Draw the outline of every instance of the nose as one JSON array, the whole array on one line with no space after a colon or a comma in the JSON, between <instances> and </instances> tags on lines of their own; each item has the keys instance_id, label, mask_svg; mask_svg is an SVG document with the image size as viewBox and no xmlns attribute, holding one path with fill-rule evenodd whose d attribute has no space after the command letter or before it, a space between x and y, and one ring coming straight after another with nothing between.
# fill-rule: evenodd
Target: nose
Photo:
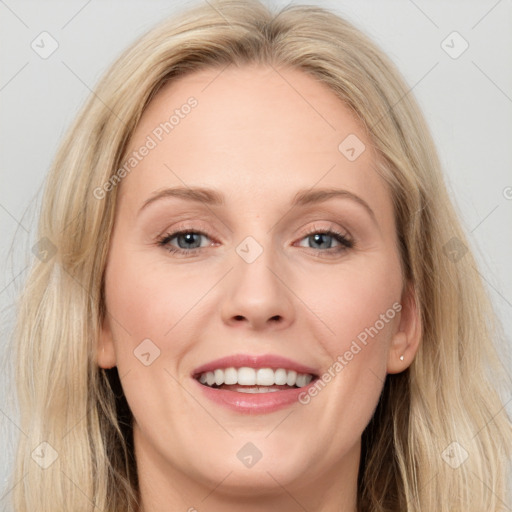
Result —
<instances>
[{"instance_id":1,"label":"nose","mask_svg":"<svg viewBox=\"0 0 512 512\"><path fill-rule=\"evenodd\" d=\"M268 250L264 250L262 254L254 261L249 263L237 257L233 271L229 273L221 305L221 313L223 322L228 325L237 327L242 326L254 330L287 328L294 322L295 309L293 303L293 293L290 288L284 272L279 270L275 257Z\"/></svg>"}]
</instances>

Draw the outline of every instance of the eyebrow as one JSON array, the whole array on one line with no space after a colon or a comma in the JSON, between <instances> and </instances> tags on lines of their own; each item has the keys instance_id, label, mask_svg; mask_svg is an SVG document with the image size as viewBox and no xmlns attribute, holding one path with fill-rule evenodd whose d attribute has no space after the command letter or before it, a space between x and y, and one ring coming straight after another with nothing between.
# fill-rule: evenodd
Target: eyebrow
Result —
<instances>
[{"instance_id":1,"label":"eyebrow","mask_svg":"<svg viewBox=\"0 0 512 512\"><path fill-rule=\"evenodd\" d=\"M221 205L225 203L223 195L213 189L200 187L176 187L174 188L168 188L157 191L145 201L139 211L139 213L148 206L156 201L166 198L178 198L196 202L201 202L205 204L214 206Z\"/></svg>"},{"instance_id":2,"label":"eyebrow","mask_svg":"<svg viewBox=\"0 0 512 512\"><path fill-rule=\"evenodd\" d=\"M144 203L140 209L139 213L151 204L159 200L166 198L178 198L195 202L203 203L207 205L220 206L225 204L225 200L223 194L210 188L200 187L176 187L172 188L167 188L156 192L149 198ZM322 189L307 189L298 191L291 202L291 207L306 206L324 202L334 198L338 198L349 199L361 205L370 215L375 222L377 220L374 212L365 200L351 192L346 190L334 188L324 188Z\"/></svg>"}]
</instances>

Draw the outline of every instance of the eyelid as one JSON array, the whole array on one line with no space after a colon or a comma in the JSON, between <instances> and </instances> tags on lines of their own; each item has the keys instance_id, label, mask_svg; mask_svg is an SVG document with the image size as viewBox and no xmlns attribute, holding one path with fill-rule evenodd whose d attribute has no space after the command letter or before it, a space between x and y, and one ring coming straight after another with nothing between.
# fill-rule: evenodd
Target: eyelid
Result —
<instances>
[{"instance_id":1,"label":"eyelid","mask_svg":"<svg viewBox=\"0 0 512 512\"><path fill-rule=\"evenodd\" d=\"M354 237L352 235L349 230L331 221L328 226L319 226L318 221L313 224L311 228L307 228L305 232L301 235L301 239L316 233L324 233L331 232L335 233L350 242L355 243Z\"/></svg>"},{"instance_id":2,"label":"eyelid","mask_svg":"<svg viewBox=\"0 0 512 512\"><path fill-rule=\"evenodd\" d=\"M165 230L156 240L157 245L164 248L170 253L182 258L193 257L203 250L213 246L217 243L214 237L209 234L209 230L201 228L197 226L181 226ZM339 256L346 251L355 247L355 241L348 231L335 225L332 221L329 227L321 227L315 224L306 230L293 244L293 246L307 238L315 234L326 234L334 238L339 246L318 250L312 248L305 247L303 248L313 252L317 257L326 258L333 258ZM203 247L196 247L185 249L171 245L169 242L179 236L190 233L208 238L211 243ZM298 247L303 247L299 244Z\"/></svg>"},{"instance_id":3,"label":"eyelid","mask_svg":"<svg viewBox=\"0 0 512 512\"><path fill-rule=\"evenodd\" d=\"M187 220L179 222L176 226L167 227L156 237L160 239L170 234L176 236L185 232L195 232L204 235L213 240L214 237L211 234L209 228L206 227L206 224L199 220ZM349 231L345 228L337 225L331 221L327 227L323 226L318 226L317 221L311 227L306 229L300 238L319 232L333 231L338 232L346 238L352 240L353 238Z\"/></svg>"},{"instance_id":4,"label":"eyelid","mask_svg":"<svg viewBox=\"0 0 512 512\"><path fill-rule=\"evenodd\" d=\"M212 238L210 231L206 224L200 220L184 220L171 225L162 230L158 236L158 238L165 236L172 233L174 235L178 234L182 232L197 232Z\"/></svg>"},{"instance_id":5,"label":"eyelid","mask_svg":"<svg viewBox=\"0 0 512 512\"><path fill-rule=\"evenodd\" d=\"M206 230L193 228L178 228L172 229L165 230L162 234L157 237L157 245L167 245L170 240L185 234L192 233L203 236L210 240L212 242L209 246L213 245L216 241ZM195 250L207 248L205 247L201 247L199 248L193 248L188 250L187 252L191 252ZM181 248L175 248L179 250Z\"/></svg>"},{"instance_id":6,"label":"eyelid","mask_svg":"<svg viewBox=\"0 0 512 512\"><path fill-rule=\"evenodd\" d=\"M335 247L324 250L315 250L312 248L305 247L305 249L313 250L317 256L326 258L340 256L342 252L356 247L356 242L349 232L336 226L332 222L329 228L324 228L314 225L305 232L298 240L301 241L315 234L321 233L333 237L339 245Z\"/></svg>"}]
</instances>

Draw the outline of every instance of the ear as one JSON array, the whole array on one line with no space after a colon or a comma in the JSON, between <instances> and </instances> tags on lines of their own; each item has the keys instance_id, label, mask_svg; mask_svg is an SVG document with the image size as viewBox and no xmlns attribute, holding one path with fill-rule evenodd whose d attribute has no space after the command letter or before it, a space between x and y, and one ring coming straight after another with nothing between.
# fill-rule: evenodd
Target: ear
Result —
<instances>
[{"instance_id":1,"label":"ear","mask_svg":"<svg viewBox=\"0 0 512 512\"><path fill-rule=\"evenodd\" d=\"M404 291L402 296L399 326L392 339L388 355L387 372L392 374L401 372L408 368L413 360L419 347L421 339L421 320L415 292L413 285L409 282ZM403 361L399 359L403 355Z\"/></svg>"},{"instance_id":2,"label":"ear","mask_svg":"<svg viewBox=\"0 0 512 512\"><path fill-rule=\"evenodd\" d=\"M114 341L110 325L110 321L107 314L106 312L100 328L96 350L96 359L98 366L105 369L109 369L117 365L116 358Z\"/></svg>"}]
</instances>

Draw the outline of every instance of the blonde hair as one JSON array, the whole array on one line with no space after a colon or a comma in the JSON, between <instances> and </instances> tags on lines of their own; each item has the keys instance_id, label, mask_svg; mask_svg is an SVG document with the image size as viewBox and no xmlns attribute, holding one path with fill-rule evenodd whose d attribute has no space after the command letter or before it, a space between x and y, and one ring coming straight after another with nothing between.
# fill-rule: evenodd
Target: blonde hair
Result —
<instances>
[{"instance_id":1,"label":"blonde hair","mask_svg":"<svg viewBox=\"0 0 512 512\"><path fill-rule=\"evenodd\" d=\"M405 278L413 285L421 317L422 335L420 348L408 371L387 376L380 402L363 436L363 448L358 483L358 511L475 512L503 510L512 430L497 388L506 377L497 353L495 318L470 251L454 259L446 249L446 243L468 245L446 191L433 142L414 98L392 63L367 37L345 20L316 6L291 6L274 15L260 2L229 0L210 3L163 22L128 48L108 71L82 109L58 151L47 181L38 231L52 254L34 262L20 301L16 333L17 383L21 428L28 436L19 439L13 482L21 482L12 492L16 512L99 510L121 512L138 510L138 487L130 425L131 417L116 370L99 369L95 361L95 348L104 314L103 277L119 186L98 200L93 191L108 182L120 167L127 145L147 104L164 83L202 68L253 63L298 69L328 85L359 118L378 154L378 169L388 184L393 198ZM42 470L32 461L31 452L45 440L59 456L49 468Z\"/></svg>"}]
</instances>

